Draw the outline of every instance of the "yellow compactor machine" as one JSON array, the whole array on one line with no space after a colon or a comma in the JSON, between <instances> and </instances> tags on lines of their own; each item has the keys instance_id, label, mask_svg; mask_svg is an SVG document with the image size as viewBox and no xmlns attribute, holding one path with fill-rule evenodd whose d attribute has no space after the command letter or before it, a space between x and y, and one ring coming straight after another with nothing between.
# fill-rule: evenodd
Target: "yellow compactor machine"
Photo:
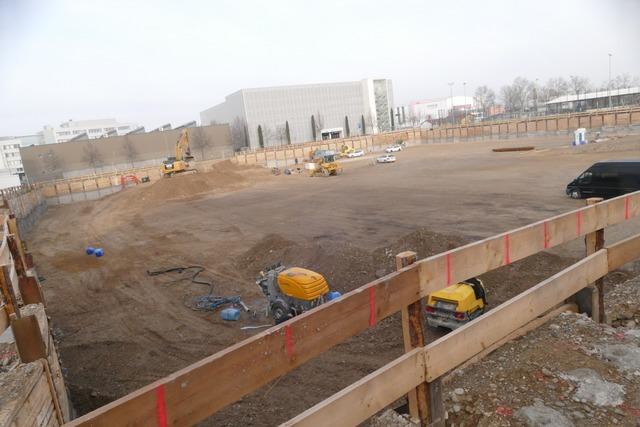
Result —
<instances>
[{"instance_id":1,"label":"yellow compactor machine","mask_svg":"<svg viewBox=\"0 0 640 427\"><path fill-rule=\"evenodd\" d=\"M320 305L331 298L329 286L325 278L320 274L304 268L296 267L288 268L279 263L266 268L255 281L269 301L269 308L276 325L296 315Z\"/></svg>"},{"instance_id":2,"label":"yellow compactor machine","mask_svg":"<svg viewBox=\"0 0 640 427\"><path fill-rule=\"evenodd\" d=\"M452 330L464 325L484 313L487 306L486 294L484 285L480 279L472 278L447 287L431 294L428 298L426 308L427 321L430 326L447 328Z\"/></svg>"}]
</instances>

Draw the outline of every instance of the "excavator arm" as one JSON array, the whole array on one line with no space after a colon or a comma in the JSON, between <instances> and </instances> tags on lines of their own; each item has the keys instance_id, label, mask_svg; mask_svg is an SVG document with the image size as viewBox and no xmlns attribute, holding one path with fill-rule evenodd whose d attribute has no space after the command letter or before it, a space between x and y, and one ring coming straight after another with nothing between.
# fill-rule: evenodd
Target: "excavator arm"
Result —
<instances>
[{"instance_id":1,"label":"excavator arm","mask_svg":"<svg viewBox=\"0 0 640 427\"><path fill-rule=\"evenodd\" d=\"M180 137L176 144L175 153L175 157L177 161L191 160L193 157L190 152L189 137L187 129L183 129Z\"/></svg>"}]
</instances>

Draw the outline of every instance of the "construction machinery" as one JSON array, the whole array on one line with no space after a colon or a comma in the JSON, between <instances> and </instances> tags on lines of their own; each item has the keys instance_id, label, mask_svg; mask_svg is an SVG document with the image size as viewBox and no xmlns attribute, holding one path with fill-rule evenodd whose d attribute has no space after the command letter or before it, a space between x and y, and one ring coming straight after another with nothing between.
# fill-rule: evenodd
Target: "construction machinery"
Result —
<instances>
[{"instance_id":1,"label":"construction machinery","mask_svg":"<svg viewBox=\"0 0 640 427\"><path fill-rule=\"evenodd\" d=\"M343 157L348 157L349 155L350 154L356 151L355 148L347 146L348 145L343 145L341 148L340 156Z\"/></svg>"},{"instance_id":2,"label":"construction machinery","mask_svg":"<svg viewBox=\"0 0 640 427\"><path fill-rule=\"evenodd\" d=\"M292 267L288 268L279 263L268 267L261 272L255 283L260 287L269 302L269 310L276 324L282 323L290 318L320 305L325 302L330 293L328 283L322 275L310 270L298 267Z\"/></svg>"},{"instance_id":3,"label":"construction machinery","mask_svg":"<svg viewBox=\"0 0 640 427\"><path fill-rule=\"evenodd\" d=\"M170 177L176 174L188 172L197 172L196 170L190 167L189 161L193 160L194 157L191 155L189 143L189 137L187 129L183 129L175 147L175 157L169 157L165 160L163 162L161 166L161 172L163 177Z\"/></svg>"},{"instance_id":4,"label":"construction machinery","mask_svg":"<svg viewBox=\"0 0 640 427\"><path fill-rule=\"evenodd\" d=\"M342 169L339 163L336 162L336 154L334 151L326 150L317 150L310 153L310 157L311 161L305 164L305 168L309 173L310 176L323 176L325 177L337 175Z\"/></svg>"},{"instance_id":5,"label":"construction machinery","mask_svg":"<svg viewBox=\"0 0 640 427\"><path fill-rule=\"evenodd\" d=\"M476 278L472 278L467 280L447 287L431 294L428 298L426 309L427 321L430 326L447 328L453 330L465 324L483 314L487 306L486 292L483 284L481 280Z\"/></svg>"}]
</instances>

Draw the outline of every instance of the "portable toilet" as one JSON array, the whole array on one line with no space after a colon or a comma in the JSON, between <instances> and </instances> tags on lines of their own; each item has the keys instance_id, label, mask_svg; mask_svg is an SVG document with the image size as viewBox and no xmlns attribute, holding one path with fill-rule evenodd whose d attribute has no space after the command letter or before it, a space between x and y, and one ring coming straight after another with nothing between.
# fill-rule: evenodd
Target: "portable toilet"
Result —
<instances>
[{"instance_id":1,"label":"portable toilet","mask_svg":"<svg viewBox=\"0 0 640 427\"><path fill-rule=\"evenodd\" d=\"M586 129L584 128L580 128L574 131L574 139L573 144L574 146L586 144L587 143L586 136Z\"/></svg>"}]
</instances>

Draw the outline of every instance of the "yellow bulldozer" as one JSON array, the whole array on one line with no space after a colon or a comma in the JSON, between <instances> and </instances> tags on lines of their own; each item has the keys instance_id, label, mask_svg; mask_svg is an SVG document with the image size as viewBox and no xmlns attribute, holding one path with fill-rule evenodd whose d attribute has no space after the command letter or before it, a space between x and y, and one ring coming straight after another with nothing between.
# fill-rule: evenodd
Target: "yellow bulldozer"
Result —
<instances>
[{"instance_id":1,"label":"yellow bulldozer","mask_svg":"<svg viewBox=\"0 0 640 427\"><path fill-rule=\"evenodd\" d=\"M329 150L318 150L310 152L310 156L311 161L305 164L305 168L311 177L316 176L322 176L327 177L336 175L343 170L340 165L336 160L336 153Z\"/></svg>"},{"instance_id":2,"label":"yellow bulldozer","mask_svg":"<svg viewBox=\"0 0 640 427\"><path fill-rule=\"evenodd\" d=\"M195 158L191 155L189 143L189 137L187 129L183 129L176 144L175 149L175 157L169 157L165 160L163 162L161 166L161 172L163 177L170 177L175 174L179 174L187 172L195 173L197 169L190 168L189 162Z\"/></svg>"}]
</instances>

